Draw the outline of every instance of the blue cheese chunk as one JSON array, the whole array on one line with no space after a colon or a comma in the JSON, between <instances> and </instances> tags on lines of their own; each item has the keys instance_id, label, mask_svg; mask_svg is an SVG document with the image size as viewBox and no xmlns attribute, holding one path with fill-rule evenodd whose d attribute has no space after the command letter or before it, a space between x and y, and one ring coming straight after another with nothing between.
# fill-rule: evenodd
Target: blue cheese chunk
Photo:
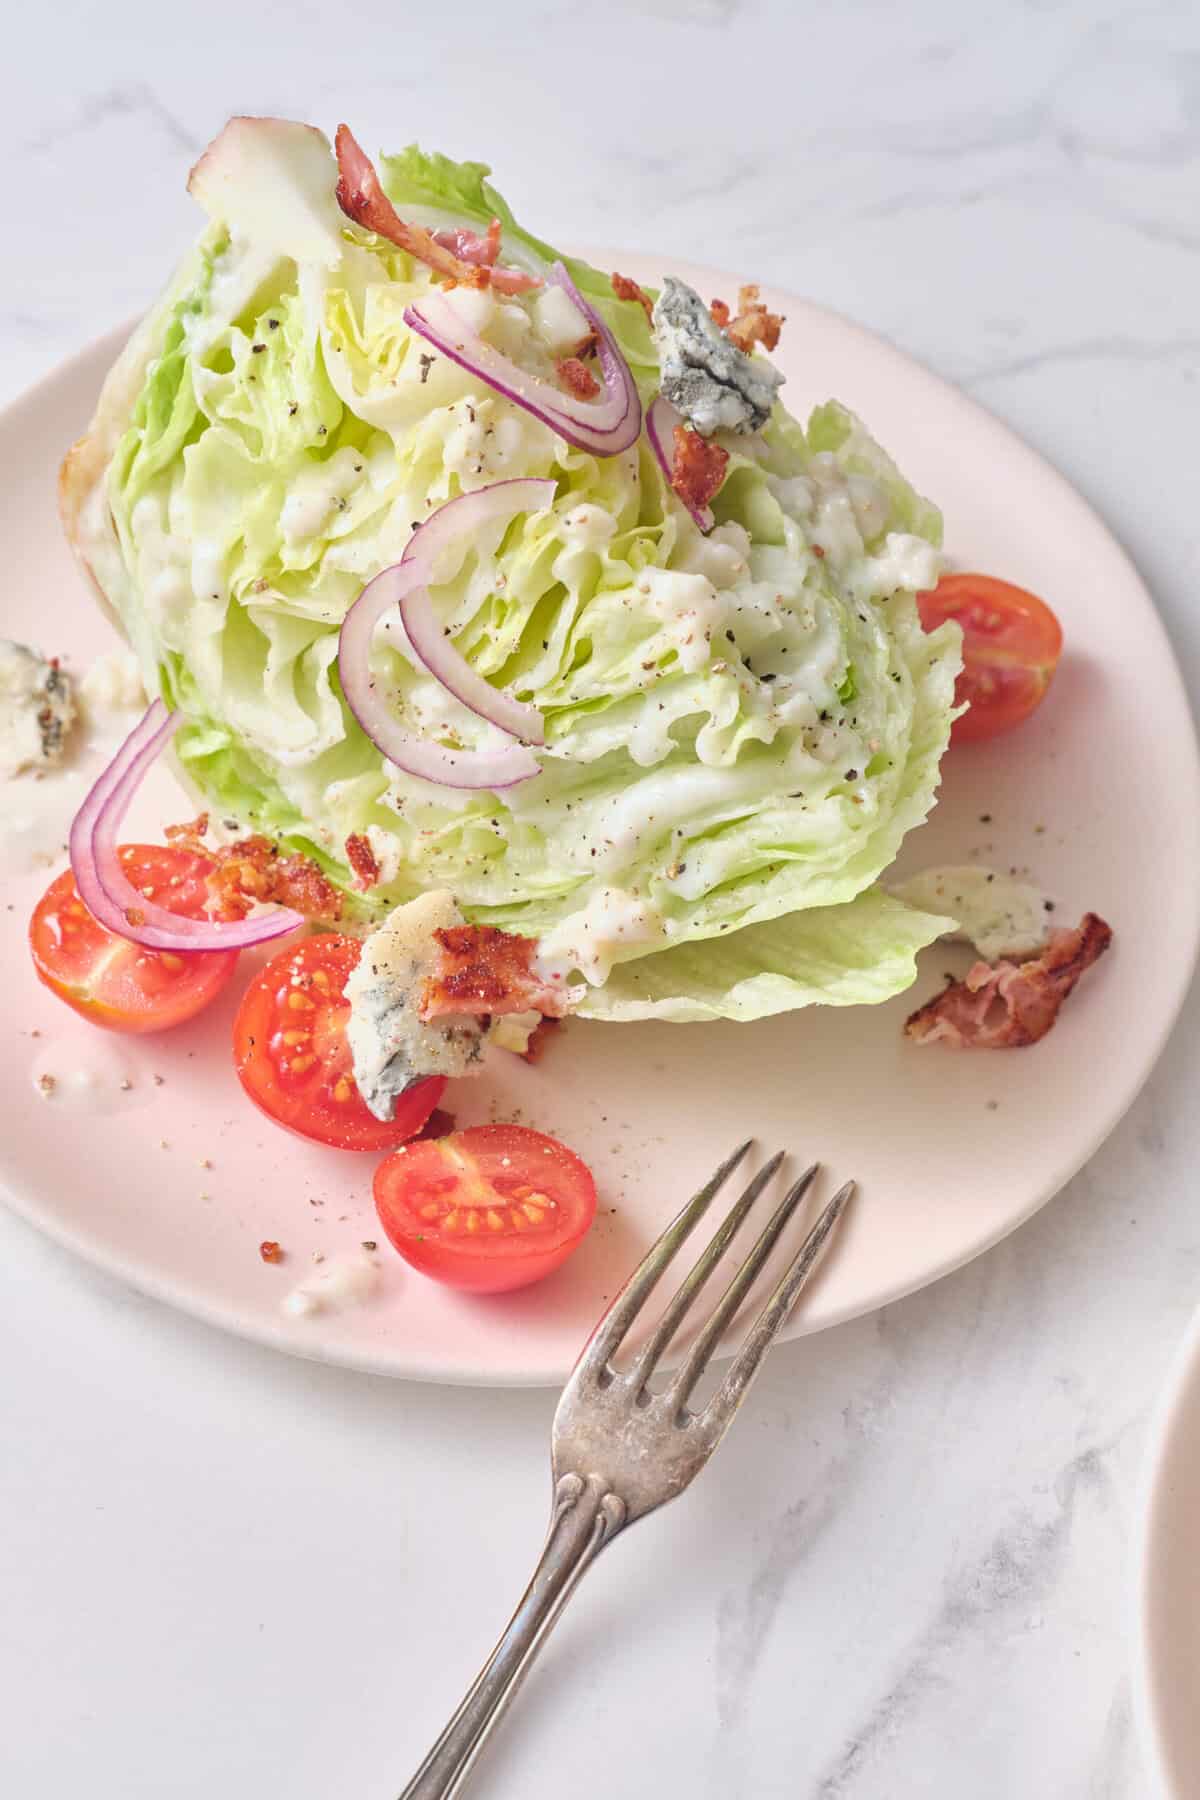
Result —
<instances>
[{"instance_id":1,"label":"blue cheese chunk","mask_svg":"<svg viewBox=\"0 0 1200 1800\"><path fill-rule=\"evenodd\" d=\"M1052 905L1038 888L1013 877L977 864L931 867L899 884L889 884L889 892L909 905L925 911L947 915L956 921L958 931L946 934L951 941L970 943L985 961L1033 956L1044 947L1050 929Z\"/></svg>"},{"instance_id":2,"label":"blue cheese chunk","mask_svg":"<svg viewBox=\"0 0 1200 1800\"><path fill-rule=\"evenodd\" d=\"M76 709L70 680L61 669L21 643L0 639L0 778L10 778L30 769L40 773L60 765L67 740L75 721Z\"/></svg>"},{"instance_id":3,"label":"blue cheese chunk","mask_svg":"<svg viewBox=\"0 0 1200 1800\"><path fill-rule=\"evenodd\" d=\"M662 395L678 410L688 425L705 438L721 430L747 435L761 428L768 420L783 376L764 356L746 354L730 341L713 320L700 295L676 277L666 277L653 310L653 333L660 364Z\"/></svg>"},{"instance_id":4,"label":"blue cheese chunk","mask_svg":"<svg viewBox=\"0 0 1200 1800\"><path fill-rule=\"evenodd\" d=\"M393 1118L397 1096L432 1074L455 1078L479 1071L487 1043L480 1020L470 1015L446 1016L424 1024L419 1015L423 985L439 971L439 949L434 932L464 923L451 894L438 890L396 908L365 941L360 961L345 985L350 1012L346 1028L356 1083L369 1110L382 1121Z\"/></svg>"}]
</instances>

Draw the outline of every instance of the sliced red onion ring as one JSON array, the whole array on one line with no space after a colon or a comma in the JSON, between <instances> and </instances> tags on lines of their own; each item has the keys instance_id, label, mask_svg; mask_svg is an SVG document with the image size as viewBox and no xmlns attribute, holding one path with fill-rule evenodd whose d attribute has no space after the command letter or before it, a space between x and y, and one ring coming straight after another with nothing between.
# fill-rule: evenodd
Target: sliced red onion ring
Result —
<instances>
[{"instance_id":1,"label":"sliced red onion ring","mask_svg":"<svg viewBox=\"0 0 1200 1800\"><path fill-rule=\"evenodd\" d=\"M447 503L419 528L404 550L400 566L415 573L420 584L400 593L400 611L411 646L428 669L470 710L525 743L544 744L544 721L538 709L496 689L455 650L436 617L427 587L442 549L479 529L486 521L548 509L553 503L556 483L551 479L512 479L460 496Z\"/></svg>"},{"instance_id":2,"label":"sliced red onion ring","mask_svg":"<svg viewBox=\"0 0 1200 1800\"><path fill-rule=\"evenodd\" d=\"M182 917L147 899L129 880L119 862L117 836L128 807L147 772L181 724L181 714L169 712L161 700L154 701L90 791L73 821L69 843L70 860L80 897L98 923L114 933L152 949L195 952L227 951L274 939L305 923L303 915L283 906L258 918L224 922Z\"/></svg>"},{"instance_id":3,"label":"sliced red onion ring","mask_svg":"<svg viewBox=\"0 0 1200 1800\"><path fill-rule=\"evenodd\" d=\"M641 401L633 376L608 327L575 287L562 263L555 263L547 276L547 284L563 289L596 333L603 384L602 398L594 403L580 400L518 366L470 328L444 292L433 291L404 312L405 323L449 359L479 377L492 388L543 421L570 443L598 455L614 455L629 448L640 436L642 417Z\"/></svg>"},{"instance_id":4,"label":"sliced red onion ring","mask_svg":"<svg viewBox=\"0 0 1200 1800\"><path fill-rule=\"evenodd\" d=\"M365 733L386 757L406 772L445 786L495 791L536 775L541 769L536 757L521 742L508 742L493 751L452 750L404 730L381 700L369 666L372 641L379 619L398 607L412 649L429 670L462 704L510 737L540 744L544 741L543 719L537 710L496 689L453 648L434 612L427 588L439 555L446 547L490 521L548 508L556 487L550 479L516 479L497 483L447 502L418 529L398 562L369 582L347 614L340 632L338 667L345 700Z\"/></svg>"},{"instance_id":5,"label":"sliced red onion ring","mask_svg":"<svg viewBox=\"0 0 1200 1800\"><path fill-rule=\"evenodd\" d=\"M660 393L652 403L646 414L646 433L653 452L671 491L676 493L672 485L674 463L673 448L675 427L684 423L677 410ZM714 514L708 506L697 508L675 493L701 531L708 532L714 524Z\"/></svg>"}]
</instances>

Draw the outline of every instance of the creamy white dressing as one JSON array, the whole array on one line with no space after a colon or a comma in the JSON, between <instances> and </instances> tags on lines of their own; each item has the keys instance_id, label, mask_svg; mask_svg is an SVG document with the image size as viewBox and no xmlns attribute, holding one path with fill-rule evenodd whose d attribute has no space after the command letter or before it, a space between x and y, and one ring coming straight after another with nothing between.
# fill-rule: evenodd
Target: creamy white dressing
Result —
<instances>
[{"instance_id":1,"label":"creamy white dressing","mask_svg":"<svg viewBox=\"0 0 1200 1800\"><path fill-rule=\"evenodd\" d=\"M553 286L547 286L538 292L532 303L532 315L537 331L552 355L561 356L572 353L587 335L589 328L586 320L563 289Z\"/></svg>"},{"instance_id":2,"label":"creamy white dressing","mask_svg":"<svg viewBox=\"0 0 1200 1800\"><path fill-rule=\"evenodd\" d=\"M490 288L467 287L459 285L446 294L446 303L459 317L469 330L480 336L486 333L497 312L497 302Z\"/></svg>"},{"instance_id":3,"label":"creamy white dressing","mask_svg":"<svg viewBox=\"0 0 1200 1800\"><path fill-rule=\"evenodd\" d=\"M688 541L685 554L680 560L681 567L705 578L717 589L731 588L748 575L751 544L749 533L735 520L715 526L707 536L697 532Z\"/></svg>"},{"instance_id":4,"label":"creamy white dressing","mask_svg":"<svg viewBox=\"0 0 1200 1800\"><path fill-rule=\"evenodd\" d=\"M215 259L206 304L200 311L189 311L184 314L183 327L187 344L193 354L202 355L248 307L279 266L280 253L264 249L233 233L228 248Z\"/></svg>"},{"instance_id":5,"label":"creamy white dressing","mask_svg":"<svg viewBox=\"0 0 1200 1800\"><path fill-rule=\"evenodd\" d=\"M592 893L585 906L545 933L539 941L536 965L547 980L561 979L574 968L580 970L593 985L603 985L623 947L665 942L664 918L652 904L618 887L601 887Z\"/></svg>"},{"instance_id":6,"label":"creamy white dressing","mask_svg":"<svg viewBox=\"0 0 1200 1800\"><path fill-rule=\"evenodd\" d=\"M608 510L592 503L581 503L558 515L558 528L565 545L588 551L603 551L609 544L616 533L616 520Z\"/></svg>"},{"instance_id":7,"label":"creamy white dressing","mask_svg":"<svg viewBox=\"0 0 1200 1800\"><path fill-rule=\"evenodd\" d=\"M853 595L866 599L872 595L890 595L900 591L920 592L935 587L944 567L943 555L923 538L913 534L893 532L887 536L878 553L860 558L846 570L847 587Z\"/></svg>"},{"instance_id":8,"label":"creamy white dressing","mask_svg":"<svg viewBox=\"0 0 1200 1800\"><path fill-rule=\"evenodd\" d=\"M284 538L290 543L298 543L324 534L336 511L344 509L352 492L359 486L364 470L362 454L348 445L337 451L324 462L305 469L292 481L280 515L280 524Z\"/></svg>"},{"instance_id":9,"label":"creamy white dressing","mask_svg":"<svg viewBox=\"0 0 1200 1800\"><path fill-rule=\"evenodd\" d=\"M979 864L934 866L898 883L888 883L890 893L917 909L944 914L955 920L959 929L946 934L951 941L971 943L985 961L1033 955L1044 946L1052 925L1052 906L1044 892L1036 886Z\"/></svg>"},{"instance_id":10,"label":"creamy white dressing","mask_svg":"<svg viewBox=\"0 0 1200 1800\"><path fill-rule=\"evenodd\" d=\"M281 1302L281 1310L290 1317L306 1318L332 1312L340 1312L369 1300L377 1290L381 1278L379 1266L363 1251L333 1256L294 1286Z\"/></svg>"}]
</instances>

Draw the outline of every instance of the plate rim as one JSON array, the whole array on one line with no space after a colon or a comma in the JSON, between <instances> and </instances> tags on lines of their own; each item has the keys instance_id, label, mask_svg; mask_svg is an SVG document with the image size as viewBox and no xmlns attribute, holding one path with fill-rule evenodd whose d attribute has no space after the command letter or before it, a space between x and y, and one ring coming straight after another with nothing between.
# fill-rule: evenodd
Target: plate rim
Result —
<instances>
[{"instance_id":1,"label":"plate rim","mask_svg":"<svg viewBox=\"0 0 1200 1800\"><path fill-rule=\"evenodd\" d=\"M1159 1800L1190 1800L1183 1787L1175 1781L1165 1720L1164 1677L1154 1631L1155 1592L1162 1570L1165 1514L1169 1505L1169 1467L1178 1444L1187 1395L1200 1383L1200 1309L1197 1305L1173 1349L1148 1422L1137 1493L1131 1575L1127 1585L1133 1647L1133 1702L1139 1740Z\"/></svg>"},{"instance_id":2,"label":"plate rim","mask_svg":"<svg viewBox=\"0 0 1200 1800\"><path fill-rule=\"evenodd\" d=\"M0 1195L22 1218L68 1251L143 1295L233 1335L303 1359L396 1379L499 1389L556 1386L563 1375L528 1366L491 1378L486 1369L428 1364L408 1353L403 1367L362 1347L308 1337L281 1318L276 1326L173 1283L171 1279L88 1240L5 1179ZM971 395L882 334L817 301L763 283L764 289L804 314L824 321L875 354L881 350L916 372L949 404L965 409L1002 442L1036 467L1039 477L1061 502L1084 517L1144 596L1175 687L1190 750L1186 768L1180 768L1194 814L1200 818L1200 739L1188 689L1170 636L1150 588L1115 531L1089 501L1038 449ZM877 1311L945 1278L993 1248L1047 1205L1100 1149L1139 1096L1167 1046L1189 994L1200 953L1200 895L1192 911L1190 943L1173 946L1174 990L1140 1076L1109 1115L1042 1184L1032 1199L978 1241L925 1274L833 1310L810 1326L801 1311L790 1324L789 1337L807 1336ZM136 324L137 318L115 325L78 348L0 408L0 428L27 409L37 409L48 392L79 378L94 358L114 359ZM580 252L604 266L648 267L659 260L650 253L591 246ZM705 265L680 261L672 263L681 275L728 286L739 278Z\"/></svg>"}]
</instances>

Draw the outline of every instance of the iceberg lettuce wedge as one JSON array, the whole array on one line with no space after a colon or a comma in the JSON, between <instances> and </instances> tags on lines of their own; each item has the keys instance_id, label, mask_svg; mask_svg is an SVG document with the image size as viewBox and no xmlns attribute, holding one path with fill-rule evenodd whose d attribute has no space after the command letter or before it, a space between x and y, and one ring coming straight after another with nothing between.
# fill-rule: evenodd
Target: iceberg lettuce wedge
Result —
<instances>
[{"instance_id":1,"label":"iceberg lettuce wedge","mask_svg":"<svg viewBox=\"0 0 1200 1800\"><path fill-rule=\"evenodd\" d=\"M345 221L332 238L312 191L321 149L307 136L297 206L279 209L281 241L257 241L216 217L142 336L143 375L100 476L100 503L79 510L76 541L137 651L149 686L187 714L175 744L184 775L213 808L314 854L366 916L435 888L450 888L467 916L541 938L546 959L589 987L581 1008L596 1017L750 1017L792 1005L876 1000L906 984L929 921L873 887L934 801L960 657L957 629L922 632L913 593L937 579L941 521L852 413L831 401L802 426L779 405L761 435L735 440L707 538L666 487L645 441L612 458L585 453L412 334L402 314L430 288L430 272L402 251ZM432 591L445 631L478 673L540 709L547 729L540 776L497 796L438 788L388 766L346 709L337 672L338 626L366 581L400 556L416 524L457 494L517 475L554 480L554 506L480 535ZM479 165L410 149L380 161L381 180L400 212L428 225L502 225L504 259L536 272L556 253L520 226ZM401 634L377 643L373 667L411 728L471 748L488 734L408 653ZM615 332L645 399L657 388L655 350L642 308L615 298L607 275L573 260L570 272ZM530 306L471 289L457 296L474 329L517 358L533 340ZM351 832L370 836L383 877L367 897L354 893L344 845Z\"/></svg>"}]
</instances>

